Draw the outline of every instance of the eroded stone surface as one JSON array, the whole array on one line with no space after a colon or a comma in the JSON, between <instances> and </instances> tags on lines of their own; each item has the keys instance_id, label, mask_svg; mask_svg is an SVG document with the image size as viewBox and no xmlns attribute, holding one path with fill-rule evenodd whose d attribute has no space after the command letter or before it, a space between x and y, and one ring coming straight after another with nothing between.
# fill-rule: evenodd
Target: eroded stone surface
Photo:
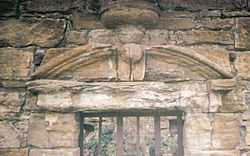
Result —
<instances>
[{"instance_id":1,"label":"eroded stone surface","mask_svg":"<svg viewBox=\"0 0 250 156\"><path fill-rule=\"evenodd\" d=\"M29 137L28 144L30 145L41 148L49 148L78 147L79 126L78 125L75 114L71 114L45 113L46 114L40 113L33 113L29 121L29 128L28 139Z\"/></svg>"},{"instance_id":2,"label":"eroded stone surface","mask_svg":"<svg viewBox=\"0 0 250 156\"><path fill-rule=\"evenodd\" d=\"M42 69L43 73L39 73L39 76L45 77L49 76L50 77L57 77L57 79L68 79L82 81L108 81L116 79L116 56L112 49L107 50L97 47L96 50L92 49L88 46L73 48L52 48L47 50L44 58L42 62L42 66L38 68L37 72ZM49 72L47 76L44 75L47 74L46 73L54 70L46 67L52 66L52 68L57 68L60 72L55 75L50 76ZM60 69L55 66L61 66L61 64L65 64ZM96 56L89 58L94 54L92 53L96 53ZM60 63L56 64L54 63L60 60ZM106 44L106 48L111 46L107 45ZM68 61L69 64L65 63ZM46 70L43 69L43 65L44 67ZM74 65L70 64L73 63Z\"/></svg>"},{"instance_id":3,"label":"eroded stone surface","mask_svg":"<svg viewBox=\"0 0 250 156\"><path fill-rule=\"evenodd\" d=\"M169 30L159 29L152 29L154 30L149 30L145 32L145 36L144 41L143 39L144 44L151 45L165 45L169 43L171 43L171 39L170 38L173 33L174 32L167 31Z\"/></svg>"},{"instance_id":4,"label":"eroded stone surface","mask_svg":"<svg viewBox=\"0 0 250 156\"><path fill-rule=\"evenodd\" d=\"M147 49L147 56L145 80L165 81L169 81L192 80L201 80L222 78L229 77L229 78L233 77L231 73L231 68L229 60L229 53L225 49L221 48L215 48L217 47L212 48L198 47L186 48L169 45L164 46L163 44L159 46L154 46L151 48Z\"/></svg>"},{"instance_id":5,"label":"eroded stone surface","mask_svg":"<svg viewBox=\"0 0 250 156\"><path fill-rule=\"evenodd\" d=\"M177 44L191 45L198 44L218 44L229 45L233 45L234 43L234 36L232 32L230 31L210 31L195 30L191 31L184 31L186 32L180 31L176 32L175 36L176 38Z\"/></svg>"},{"instance_id":6,"label":"eroded stone surface","mask_svg":"<svg viewBox=\"0 0 250 156\"><path fill-rule=\"evenodd\" d=\"M79 148L67 148L63 149L31 149L29 155L30 156L78 156L80 155L79 150Z\"/></svg>"},{"instance_id":7,"label":"eroded stone surface","mask_svg":"<svg viewBox=\"0 0 250 156\"><path fill-rule=\"evenodd\" d=\"M69 90L73 90L77 89L79 91L73 92L63 91L64 85L60 86L60 81L48 81L42 81L36 86L36 82L33 83L33 87L29 88L33 92L42 92L38 96L38 101L35 105L39 108L42 108L47 110L60 111L64 111L97 110L118 110L122 109L126 110L133 109L147 109L166 108L173 109L177 108L184 109L187 111L200 111L208 112L208 98L206 90L206 85L201 83L186 83L170 84L166 85L160 82L142 83L144 82L132 83L126 82L117 84L117 83L70 83L69 86ZM57 84L57 87L53 87L52 83Z\"/></svg>"},{"instance_id":8,"label":"eroded stone surface","mask_svg":"<svg viewBox=\"0 0 250 156\"><path fill-rule=\"evenodd\" d=\"M212 141L212 145L214 149L231 150L235 149L240 143L240 123L239 116L234 114L215 114L213 124L212 122L213 130Z\"/></svg>"},{"instance_id":9,"label":"eroded stone surface","mask_svg":"<svg viewBox=\"0 0 250 156\"><path fill-rule=\"evenodd\" d=\"M243 112L248 110L249 108L249 101L247 98L249 95L249 83L242 81L238 82L237 81L236 85L232 91L228 92L222 96L222 102L223 104L219 109L220 112Z\"/></svg>"},{"instance_id":10,"label":"eroded stone surface","mask_svg":"<svg viewBox=\"0 0 250 156\"><path fill-rule=\"evenodd\" d=\"M181 8L184 10L201 10L218 9L232 9L237 8L237 5L235 4L239 4L239 0L238 2L237 0L232 2L231 0L218 0L220 1L214 0L207 1L191 0L187 0L189 1L183 0L160 0L160 4L163 8L167 10L171 8L174 9Z\"/></svg>"},{"instance_id":11,"label":"eroded stone surface","mask_svg":"<svg viewBox=\"0 0 250 156\"><path fill-rule=\"evenodd\" d=\"M73 16L71 18L73 25L73 29L78 30L88 30L99 29L103 29L104 27L101 22L100 22L96 16L90 14L88 15L83 16L79 14L73 14Z\"/></svg>"},{"instance_id":12,"label":"eroded stone surface","mask_svg":"<svg viewBox=\"0 0 250 156\"><path fill-rule=\"evenodd\" d=\"M144 35L144 29L142 27L128 26L122 26L124 27L120 27L117 31L118 32L116 32L120 42L124 44L131 43L141 43L142 39L143 41Z\"/></svg>"},{"instance_id":13,"label":"eroded stone surface","mask_svg":"<svg viewBox=\"0 0 250 156\"><path fill-rule=\"evenodd\" d=\"M211 133L212 129L211 120L209 116L210 115L200 113L196 114L195 113L193 114L187 114L185 118L184 129L184 147L185 149L202 151L203 150L207 150L211 148Z\"/></svg>"},{"instance_id":14,"label":"eroded stone surface","mask_svg":"<svg viewBox=\"0 0 250 156\"><path fill-rule=\"evenodd\" d=\"M0 121L0 148L19 148L26 147L27 143L28 121L27 123L27 120L22 120L24 121Z\"/></svg>"},{"instance_id":15,"label":"eroded stone surface","mask_svg":"<svg viewBox=\"0 0 250 156\"><path fill-rule=\"evenodd\" d=\"M11 118L19 112L21 111L21 107L23 106L25 98L25 93L21 92L13 91L0 90L0 119L7 118Z\"/></svg>"},{"instance_id":16,"label":"eroded stone surface","mask_svg":"<svg viewBox=\"0 0 250 156\"><path fill-rule=\"evenodd\" d=\"M15 80L27 80L30 78L30 74L32 70L33 57L33 53L34 49L32 48L17 49L13 48L0 48L0 79Z\"/></svg>"},{"instance_id":17,"label":"eroded stone surface","mask_svg":"<svg viewBox=\"0 0 250 156\"><path fill-rule=\"evenodd\" d=\"M234 20L229 18L230 19L214 18L198 18L195 22L196 24L196 28L200 28L212 30L229 30L233 28L234 26Z\"/></svg>"},{"instance_id":18,"label":"eroded stone surface","mask_svg":"<svg viewBox=\"0 0 250 156\"><path fill-rule=\"evenodd\" d=\"M172 18L168 16L162 16L161 18L160 16L159 22L156 27L160 29L175 30L189 30L193 28L195 28L195 23L194 23L192 18Z\"/></svg>"},{"instance_id":19,"label":"eroded stone surface","mask_svg":"<svg viewBox=\"0 0 250 156\"><path fill-rule=\"evenodd\" d=\"M26 20L13 20L1 21L0 24L0 45L5 45L17 47L29 46L30 45L35 45L43 47L53 47L59 44L63 37L63 33L65 28L65 24L64 20L55 20L45 19L41 20L33 19L30 19Z\"/></svg>"},{"instance_id":20,"label":"eroded stone surface","mask_svg":"<svg viewBox=\"0 0 250 156\"><path fill-rule=\"evenodd\" d=\"M237 70L238 74L239 77L246 80L250 80L250 63L249 65L250 59L250 52L245 52L247 53L239 53L239 54L237 53L236 61L235 62L235 66Z\"/></svg>"},{"instance_id":21,"label":"eroded stone surface","mask_svg":"<svg viewBox=\"0 0 250 156\"><path fill-rule=\"evenodd\" d=\"M25 149L20 148L22 149L0 149L0 155L3 156L28 156L28 148L23 148Z\"/></svg>"},{"instance_id":22,"label":"eroded stone surface","mask_svg":"<svg viewBox=\"0 0 250 156\"><path fill-rule=\"evenodd\" d=\"M87 43L88 42L87 35L88 32L86 31L68 31L66 34L66 44L73 45L71 44L76 45L83 45Z\"/></svg>"},{"instance_id":23,"label":"eroded stone surface","mask_svg":"<svg viewBox=\"0 0 250 156\"><path fill-rule=\"evenodd\" d=\"M79 2L79 0L77 4L77 1L73 0L56 0L58 1L50 0L45 0L41 1L37 0L27 0L25 3L25 8L27 11L34 12L53 12L58 11L60 12L64 11L68 11L71 7L72 8L77 6L78 3L80 6Z\"/></svg>"},{"instance_id":24,"label":"eroded stone surface","mask_svg":"<svg viewBox=\"0 0 250 156\"><path fill-rule=\"evenodd\" d=\"M240 156L240 152L237 150L228 150L230 151L226 150L205 150L201 151L197 150L191 150L187 149L185 153L185 156Z\"/></svg>"},{"instance_id":25,"label":"eroded stone surface","mask_svg":"<svg viewBox=\"0 0 250 156\"><path fill-rule=\"evenodd\" d=\"M108 44L115 44L118 40L116 34L115 35L114 31L107 29L95 29L97 30L93 30L89 32L89 42L97 43Z\"/></svg>"},{"instance_id":26,"label":"eroded stone surface","mask_svg":"<svg viewBox=\"0 0 250 156\"><path fill-rule=\"evenodd\" d=\"M246 17L247 18L237 18L236 21L236 29L237 31L235 33L235 48L244 49L250 49L250 36L249 38L250 32L250 18Z\"/></svg>"}]
</instances>

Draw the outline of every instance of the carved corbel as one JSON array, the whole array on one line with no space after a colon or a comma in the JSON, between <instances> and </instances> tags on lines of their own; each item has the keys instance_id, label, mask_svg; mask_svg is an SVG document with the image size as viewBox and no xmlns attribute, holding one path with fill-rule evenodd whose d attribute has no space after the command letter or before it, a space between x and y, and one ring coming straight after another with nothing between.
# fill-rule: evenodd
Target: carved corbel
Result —
<instances>
[{"instance_id":1,"label":"carved corbel","mask_svg":"<svg viewBox=\"0 0 250 156\"><path fill-rule=\"evenodd\" d=\"M143 46L136 44L126 44L119 49L118 58L118 67L117 65L118 73L118 79L122 81L139 81L144 79L145 71L145 51Z\"/></svg>"},{"instance_id":2,"label":"carved corbel","mask_svg":"<svg viewBox=\"0 0 250 156\"><path fill-rule=\"evenodd\" d=\"M221 106L222 108L223 102L223 96L224 96L231 91L236 87L236 81L233 79L218 79L214 80L209 80L208 83L208 89L210 105L209 106L209 112L216 112L218 111Z\"/></svg>"}]
</instances>

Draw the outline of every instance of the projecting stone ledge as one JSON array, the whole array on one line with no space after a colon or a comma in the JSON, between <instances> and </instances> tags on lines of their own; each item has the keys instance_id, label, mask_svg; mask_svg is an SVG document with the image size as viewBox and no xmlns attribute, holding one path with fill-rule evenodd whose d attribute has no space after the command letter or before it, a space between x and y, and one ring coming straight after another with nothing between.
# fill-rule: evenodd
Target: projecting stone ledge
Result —
<instances>
[{"instance_id":1,"label":"projecting stone ledge","mask_svg":"<svg viewBox=\"0 0 250 156\"><path fill-rule=\"evenodd\" d=\"M102 7L102 9L101 20L104 25L105 26L109 28L114 28L121 25L140 25L148 28L156 26L157 22L159 19L159 15L157 9L158 8L155 8L154 4L144 1L131 1L124 1L114 2L111 4L108 3Z\"/></svg>"},{"instance_id":2,"label":"projecting stone ledge","mask_svg":"<svg viewBox=\"0 0 250 156\"><path fill-rule=\"evenodd\" d=\"M179 110L190 111L207 112L209 104L206 83L202 82L191 82L169 83L167 84L163 82L121 82L119 83L113 82L89 83L81 82L48 80L36 80L38 81L29 82L28 89L35 100L29 102L26 106L26 110L39 111L44 110L60 112L72 112L87 111L85 112L94 111L117 111L124 110L122 111L131 110L157 110L155 109Z\"/></svg>"}]
</instances>

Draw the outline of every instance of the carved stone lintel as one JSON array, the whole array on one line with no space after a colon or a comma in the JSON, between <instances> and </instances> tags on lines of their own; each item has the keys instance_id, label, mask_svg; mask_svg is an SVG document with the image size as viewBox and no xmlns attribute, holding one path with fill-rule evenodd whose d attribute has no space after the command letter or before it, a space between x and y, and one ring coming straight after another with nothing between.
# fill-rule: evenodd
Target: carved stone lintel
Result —
<instances>
[{"instance_id":1,"label":"carved stone lintel","mask_svg":"<svg viewBox=\"0 0 250 156\"><path fill-rule=\"evenodd\" d=\"M178 109L188 111L206 112L208 109L208 101L206 84L202 82L191 82L171 83L167 84L163 82L94 82L90 83L82 82L50 80L36 80L28 83L27 87L30 93L37 97L37 101L32 102L27 105L27 110L47 110L61 112L98 111L132 110L153 110L158 109L163 110L174 110Z\"/></svg>"},{"instance_id":2,"label":"carved stone lintel","mask_svg":"<svg viewBox=\"0 0 250 156\"><path fill-rule=\"evenodd\" d=\"M126 44L119 50L118 61L118 79L124 81L131 81L135 80L135 81L144 79L145 71L145 58L144 49L141 45L133 44Z\"/></svg>"}]
</instances>

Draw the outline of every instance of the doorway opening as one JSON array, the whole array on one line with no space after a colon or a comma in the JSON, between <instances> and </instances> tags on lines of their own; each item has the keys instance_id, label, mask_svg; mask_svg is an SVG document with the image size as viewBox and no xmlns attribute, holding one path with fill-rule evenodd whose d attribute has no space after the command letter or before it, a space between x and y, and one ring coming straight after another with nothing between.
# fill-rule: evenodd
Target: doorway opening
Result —
<instances>
[{"instance_id":1,"label":"doorway opening","mask_svg":"<svg viewBox=\"0 0 250 156\"><path fill-rule=\"evenodd\" d=\"M129 111L127 112L111 112L89 113L80 113L80 134L79 138L80 156L183 156L183 125L184 123L182 111L145 111L133 112Z\"/></svg>"}]
</instances>

